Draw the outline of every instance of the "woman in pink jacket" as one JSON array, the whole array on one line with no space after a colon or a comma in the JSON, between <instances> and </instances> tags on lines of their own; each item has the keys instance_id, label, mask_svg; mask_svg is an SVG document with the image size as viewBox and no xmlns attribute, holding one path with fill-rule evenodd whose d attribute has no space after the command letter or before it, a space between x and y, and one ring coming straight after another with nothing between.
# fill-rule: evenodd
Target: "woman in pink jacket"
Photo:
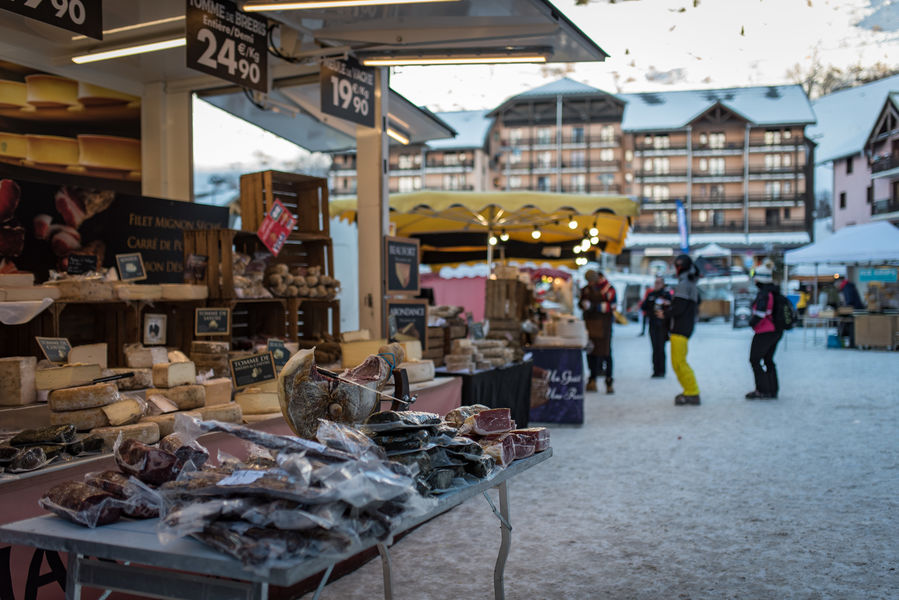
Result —
<instances>
[{"instance_id":1,"label":"woman in pink jacket","mask_svg":"<svg viewBox=\"0 0 899 600\"><path fill-rule=\"evenodd\" d=\"M771 266L763 265L755 270L754 281L759 291L752 305L752 316L749 321L755 333L752 340L749 359L755 379L755 389L744 396L747 400L764 399L776 399L778 394L778 381L776 367L773 358L778 343L784 332L777 329L773 315L777 290L773 282L773 276Z\"/></svg>"}]
</instances>

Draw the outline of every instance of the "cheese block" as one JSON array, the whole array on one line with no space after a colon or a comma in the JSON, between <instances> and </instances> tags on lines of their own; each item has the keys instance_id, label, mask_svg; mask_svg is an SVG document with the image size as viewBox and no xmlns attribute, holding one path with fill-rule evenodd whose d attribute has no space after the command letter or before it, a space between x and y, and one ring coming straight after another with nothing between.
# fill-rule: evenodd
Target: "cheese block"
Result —
<instances>
[{"instance_id":1,"label":"cheese block","mask_svg":"<svg viewBox=\"0 0 899 600\"><path fill-rule=\"evenodd\" d=\"M7 132L0 132L0 156L8 158L23 159L27 158L27 138L23 135ZM0 86L0 108L3 103L2 96L3 90ZM3 82L0 82L1 87Z\"/></svg>"},{"instance_id":2,"label":"cheese block","mask_svg":"<svg viewBox=\"0 0 899 600\"><path fill-rule=\"evenodd\" d=\"M208 298L208 288L204 285L182 284L161 284L162 292L162 298L166 300L201 300Z\"/></svg>"},{"instance_id":3,"label":"cheese block","mask_svg":"<svg viewBox=\"0 0 899 600\"><path fill-rule=\"evenodd\" d=\"M196 384L196 369L194 363L190 362L166 362L153 365L153 382L155 387L160 388L170 388L185 385Z\"/></svg>"},{"instance_id":4,"label":"cheese block","mask_svg":"<svg viewBox=\"0 0 899 600\"><path fill-rule=\"evenodd\" d=\"M242 417L243 422L247 424L251 424L274 419L284 419L283 415L280 411L278 412L259 414L244 414Z\"/></svg>"},{"instance_id":5,"label":"cheese block","mask_svg":"<svg viewBox=\"0 0 899 600\"><path fill-rule=\"evenodd\" d=\"M50 410L59 412L101 407L121 399L117 388L113 383L99 383L92 385L53 390L49 396L48 401Z\"/></svg>"},{"instance_id":6,"label":"cheese block","mask_svg":"<svg viewBox=\"0 0 899 600\"><path fill-rule=\"evenodd\" d=\"M44 298L59 299L61 295L59 289L55 287L47 285L27 287L0 287L0 296L5 302L22 301L38 301Z\"/></svg>"},{"instance_id":7,"label":"cheese block","mask_svg":"<svg viewBox=\"0 0 899 600\"><path fill-rule=\"evenodd\" d=\"M190 359L182 352L178 350L173 350L168 352L168 363L177 363L190 362Z\"/></svg>"},{"instance_id":8,"label":"cheese block","mask_svg":"<svg viewBox=\"0 0 899 600\"><path fill-rule=\"evenodd\" d=\"M188 410L204 406L205 404L205 387L201 385L193 384L163 389L157 388L151 388L146 391L146 396L157 395L163 396L177 406L179 410Z\"/></svg>"},{"instance_id":9,"label":"cheese block","mask_svg":"<svg viewBox=\"0 0 899 600\"><path fill-rule=\"evenodd\" d=\"M25 77L26 85L26 101L33 106L47 108L56 108L77 105L78 85L76 81L52 75L42 74L33 74Z\"/></svg>"},{"instance_id":10,"label":"cheese block","mask_svg":"<svg viewBox=\"0 0 899 600\"><path fill-rule=\"evenodd\" d=\"M103 377L127 373L135 374L131 377L114 381L119 390L128 390L126 391L137 390L152 387L152 370L148 368L115 368L103 370Z\"/></svg>"},{"instance_id":11,"label":"cheese block","mask_svg":"<svg viewBox=\"0 0 899 600\"><path fill-rule=\"evenodd\" d=\"M230 403L222 405L210 406L202 408L197 411L203 420L214 420L233 423L240 423L242 419L242 411L240 406L235 403Z\"/></svg>"},{"instance_id":12,"label":"cheese block","mask_svg":"<svg viewBox=\"0 0 899 600\"><path fill-rule=\"evenodd\" d=\"M402 363L397 367L405 370L410 384L433 380L435 377L435 369L433 361L429 360L421 360L423 361L406 362Z\"/></svg>"},{"instance_id":13,"label":"cheese block","mask_svg":"<svg viewBox=\"0 0 899 600\"><path fill-rule=\"evenodd\" d=\"M158 442L160 438L160 431L157 423L147 422L140 422L134 424L119 426L114 426L97 428L91 431L91 435L99 438L103 440L105 448L111 450L120 435L123 439L134 439L149 445Z\"/></svg>"},{"instance_id":14,"label":"cheese block","mask_svg":"<svg viewBox=\"0 0 899 600\"><path fill-rule=\"evenodd\" d=\"M83 345L72 347L68 355L67 362L73 364L99 364L102 369L107 369L107 343L98 343L96 344Z\"/></svg>"},{"instance_id":15,"label":"cheese block","mask_svg":"<svg viewBox=\"0 0 899 600\"><path fill-rule=\"evenodd\" d=\"M71 364L63 366L45 369L40 369L35 372L35 388L39 390L52 390L67 387L87 384L102 376L102 370L99 364Z\"/></svg>"},{"instance_id":16,"label":"cheese block","mask_svg":"<svg viewBox=\"0 0 899 600\"><path fill-rule=\"evenodd\" d=\"M126 345L124 349L127 366L133 368L152 368L155 364L167 362L168 358L167 350L163 347L145 347L139 344Z\"/></svg>"},{"instance_id":17,"label":"cheese block","mask_svg":"<svg viewBox=\"0 0 899 600\"><path fill-rule=\"evenodd\" d=\"M135 398L126 398L124 399L102 407L103 412L106 414L109 424L113 426L124 425L138 422L145 412L145 405Z\"/></svg>"},{"instance_id":18,"label":"cheese block","mask_svg":"<svg viewBox=\"0 0 899 600\"><path fill-rule=\"evenodd\" d=\"M60 298L64 299L98 301L114 299L115 289L111 284L97 279L62 279L48 282L44 285L50 285L58 289Z\"/></svg>"},{"instance_id":19,"label":"cheese block","mask_svg":"<svg viewBox=\"0 0 899 600\"><path fill-rule=\"evenodd\" d=\"M231 378L216 378L205 381L202 385L205 389L205 405L210 406L230 403L233 389Z\"/></svg>"},{"instance_id":20,"label":"cheese block","mask_svg":"<svg viewBox=\"0 0 899 600\"><path fill-rule=\"evenodd\" d=\"M230 343L226 342L208 341L193 341L191 344L191 354L195 353L212 354L227 354L230 350Z\"/></svg>"},{"instance_id":21,"label":"cheese block","mask_svg":"<svg viewBox=\"0 0 899 600\"><path fill-rule=\"evenodd\" d=\"M10 274L0 274L0 287L7 288L17 288L30 287L34 286L34 275L31 273L12 273Z\"/></svg>"},{"instance_id":22,"label":"cheese block","mask_svg":"<svg viewBox=\"0 0 899 600\"><path fill-rule=\"evenodd\" d=\"M254 383L251 388L247 388L246 392L251 389L262 392L271 393L277 393L278 389L278 383L276 379L266 381Z\"/></svg>"},{"instance_id":23,"label":"cheese block","mask_svg":"<svg viewBox=\"0 0 899 600\"><path fill-rule=\"evenodd\" d=\"M108 419L102 408L90 408L90 409L62 412L49 412L50 425L73 424L78 431L87 431L99 427L104 427L109 425Z\"/></svg>"},{"instance_id":24,"label":"cheese block","mask_svg":"<svg viewBox=\"0 0 899 600\"><path fill-rule=\"evenodd\" d=\"M408 341L400 342L404 349L405 355L407 361L418 361L422 360L422 346L420 340L416 340L412 341Z\"/></svg>"},{"instance_id":25,"label":"cheese block","mask_svg":"<svg viewBox=\"0 0 899 600\"><path fill-rule=\"evenodd\" d=\"M162 289L160 285L155 285L149 284L145 285L133 284L115 284L115 291L116 295L119 299L126 300L158 300L162 298Z\"/></svg>"},{"instance_id":26,"label":"cheese block","mask_svg":"<svg viewBox=\"0 0 899 600\"><path fill-rule=\"evenodd\" d=\"M184 411L180 412L175 412L158 415L148 415L144 416L140 419L140 423L155 423L159 429L160 439L169 435L174 432L174 423L176 415L183 414L200 417L200 414L196 411Z\"/></svg>"},{"instance_id":27,"label":"cheese block","mask_svg":"<svg viewBox=\"0 0 899 600\"><path fill-rule=\"evenodd\" d=\"M36 399L35 378L37 359L32 357L16 357L0 358L0 406L16 406L34 403Z\"/></svg>"},{"instance_id":28,"label":"cheese block","mask_svg":"<svg viewBox=\"0 0 899 600\"><path fill-rule=\"evenodd\" d=\"M280 403L277 393L262 391L258 388L253 387L246 390L235 395L235 403L240 406L243 415L265 414L280 411Z\"/></svg>"},{"instance_id":29,"label":"cheese block","mask_svg":"<svg viewBox=\"0 0 899 600\"><path fill-rule=\"evenodd\" d=\"M346 343L361 341L370 341L372 338L370 331L367 329L361 329L363 330L341 332L340 337L340 341Z\"/></svg>"},{"instance_id":30,"label":"cheese block","mask_svg":"<svg viewBox=\"0 0 899 600\"><path fill-rule=\"evenodd\" d=\"M147 405L148 409L147 414L164 414L178 411L178 407L163 395L153 394L146 397Z\"/></svg>"},{"instance_id":31,"label":"cheese block","mask_svg":"<svg viewBox=\"0 0 899 600\"><path fill-rule=\"evenodd\" d=\"M359 341L340 344L341 350L341 363L343 368L352 368L359 365L372 354L377 354L380 347L386 344L388 340L382 339L377 340Z\"/></svg>"}]
</instances>

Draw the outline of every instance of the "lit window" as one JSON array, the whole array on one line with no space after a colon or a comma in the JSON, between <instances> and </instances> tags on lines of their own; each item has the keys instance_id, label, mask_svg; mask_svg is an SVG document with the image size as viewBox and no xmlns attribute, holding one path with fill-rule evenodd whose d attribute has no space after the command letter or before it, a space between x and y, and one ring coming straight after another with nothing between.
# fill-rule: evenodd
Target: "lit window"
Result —
<instances>
[{"instance_id":1,"label":"lit window","mask_svg":"<svg viewBox=\"0 0 899 600\"><path fill-rule=\"evenodd\" d=\"M709 148L720 149L725 147L725 136L724 132L712 132L709 136Z\"/></svg>"},{"instance_id":2,"label":"lit window","mask_svg":"<svg viewBox=\"0 0 899 600\"><path fill-rule=\"evenodd\" d=\"M401 193L407 192L411 192L417 190L421 188L421 178L417 177L400 177L398 183L398 188Z\"/></svg>"},{"instance_id":3,"label":"lit window","mask_svg":"<svg viewBox=\"0 0 899 600\"><path fill-rule=\"evenodd\" d=\"M708 169L708 163L707 159L703 158L699 160L699 170L702 171L707 171Z\"/></svg>"},{"instance_id":4,"label":"lit window","mask_svg":"<svg viewBox=\"0 0 899 600\"><path fill-rule=\"evenodd\" d=\"M779 169L781 166L781 155L777 154L766 154L765 157L765 169L770 170Z\"/></svg>"},{"instance_id":5,"label":"lit window","mask_svg":"<svg viewBox=\"0 0 899 600\"><path fill-rule=\"evenodd\" d=\"M670 139L668 135L659 135L654 137L653 142L653 149L665 149L670 148Z\"/></svg>"},{"instance_id":6,"label":"lit window","mask_svg":"<svg viewBox=\"0 0 899 600\"><path fill-rule=\"evenodd\" d=\"M553 140L553 132L552 128L543 127L538 129L537 134L537 143L542 145L551 144Z\"/></svg>"},{"instance_id":7,"label":"lit window","mask_svg":"<svg viewBox=\"0 0 899 600\"><path fill-rule=\"evenodd\" d=\"M789 154L785 154L784 153L782 162L784 167L790 167L792 164L792 156Z\"/></svg>"},{"instance_id":8,"label":"lit window","mask_svg":"<svg viewBox=\"0 0 899 600\"><path fill-rule=\"evenodd\" d=\"M604 125L600 130L600 141L608 143L615 141L615 130L614 126L608 125Z\"/></svg>"},{"instance_id":9,"label":"lit window","mask_svg":"<svg viewBox=\"0 0 899 600\"><path fill-rule=\"evenodd\" d=\"M765 132L764 139L765 145L776 145L781 143L781 131L777 130L766 130Z\"/></svg>"},{"instance_id":10,"label":"lit window","mask_svg":"<svg viewBox=\"0 0 899 600\"><path fill-rule=\"evenodd\" d=\"M665 157L655 159L654 164L654 172L658 174L667 174L670 172L670 168L669 159Z\"/></svg>"},{"instance_id":11,"label":"lit window","mask_svg":"<svg viewBox=\"0 0 899 600\"><path fill-rule=\"evenodd\" d=\"M710 175L723 175L725 172L725 162L724 158L711 158L708 163L709 171Z\"/></svg>"},{"instance_id":12,"label":"lit window","mask_svg":"<svg viewBox=\"0 0 899 600\"><path fill-rule=\"evenodd\" d=\"M601 162L613 162L615 157L615 150L608 148L600 150L599 157Z\"/></svg>"},{"instance_id":13,"label":"lit window","mask_svg":"<svg viewBox=\"0 0 899 600\"><path fill-rule=\"evenodd\" d=\"M444 154L444 165L449 166L455 166L459 164L459 156L454 153Z\"/></svg>"},{"instance_id":14,"label":"lit window","mask_svg":"<svg viewBox=\"0 0 899 600\"><path fill-rule=\"evenodd\" d=\"M582 151L573 151L570 155L570 167L583 167L585 163L585 153Z\"/></svg>"},{"instance_id":15,"label":"lit window","mask_svg":"<svg viewBox=\"0 0 899 600\"><path fill-rule=\"evenodd\" d=\"M586 176L583 174L579 174L571 176L571 181L572 191L579 192L585 191L586 187Z\"/></svg>"}]
</instances>

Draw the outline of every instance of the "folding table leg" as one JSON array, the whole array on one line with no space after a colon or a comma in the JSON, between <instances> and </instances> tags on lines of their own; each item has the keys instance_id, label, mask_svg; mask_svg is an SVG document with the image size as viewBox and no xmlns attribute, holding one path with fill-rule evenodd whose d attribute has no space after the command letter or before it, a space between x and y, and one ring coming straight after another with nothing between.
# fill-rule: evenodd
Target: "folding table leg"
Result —
<instances>
[{"instance_id":1,"label":"folding table leg","mask_svg":"<svg viewBox=\"0 0 899 600\"><path fill-rule=\"evenodd\" d=\"M334 564L331 564L326 570L315 592L312 600L318 600L334 568Z\"/></svg>"},{"instance_id":2,"label":"folding table leg","mask_svg":"<svg viewBox=\"0 0 899 600\"><path fill-rule=\"evenodd\" d=\"M83 557L83 555L72 552L68 553L68 566L67 573L66 592L65 596L66 600L80 600L81 596L80 572L80 562Z\"/></svg>"},{"instance_id":3,"label":"folding table leg","mask_svg":"<svg viewBox=\"0 0 899 600\"><path fill-rule=\"evenodd\" d=\"M484 491L484 495L501 524L501 543L496 562L494 572L494 596L496 600L504 600L504 570L506 561L508 557L511 544L511 533L512 529L510 521L508 498L507 482L504 481L496 486L499 492L499 503L500 505L499 512L487 493Z\"/></svg>"},{"instance_id":4,"label":"folding table leg","mask_svg":"<svg viewBox=\"0 0 899 600\"><path fill-rule=\"evenodd\" d=\"M393 596L391 572L391 563L388 549L386 545L379 543L377 546L382 561L382 565L384 585L384 596L385 600L392 600Z\"/></svg>"}]
</instances>

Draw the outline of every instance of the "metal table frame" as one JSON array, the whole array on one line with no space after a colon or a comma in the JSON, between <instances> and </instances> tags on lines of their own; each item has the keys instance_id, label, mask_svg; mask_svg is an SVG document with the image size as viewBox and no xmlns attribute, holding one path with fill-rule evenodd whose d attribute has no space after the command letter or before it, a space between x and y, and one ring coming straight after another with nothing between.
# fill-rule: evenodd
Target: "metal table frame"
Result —
<instances>
[{"instance_id":1,"label":"metal table frame","mask_svg":"<svg viewBox=\"0 0 899 600\"><path fill-rule=\"evenodd\" d=\"M335 565L346 558L376 546L381 556L385 599L393 599L390 556L387 545L370 540L355 545L340 557L310 558L277 564L263 574L247 570L240 562L193 539L181 539L162 547L156 534L157 520L137 521L127 520L94 529L85 528L51 515L46 515L0 526L0 542L29 546L68 553L66 600L80 600L83 586L177 600L268 600L268 585L288 586L325 571L313 598L319 598ZM504 571L511 543L511 533L507 481L551 457L552 448L528 458L514 462L487 479L441 496L434 507L425 514L402 521L395 533L406 531L442 514L479 494L484 495L501 524L501 543L494 569L494 598L504 600ZM499 509L495 506L487 492L490 488L499 488Z\"/></svg>"}]
</instances>

